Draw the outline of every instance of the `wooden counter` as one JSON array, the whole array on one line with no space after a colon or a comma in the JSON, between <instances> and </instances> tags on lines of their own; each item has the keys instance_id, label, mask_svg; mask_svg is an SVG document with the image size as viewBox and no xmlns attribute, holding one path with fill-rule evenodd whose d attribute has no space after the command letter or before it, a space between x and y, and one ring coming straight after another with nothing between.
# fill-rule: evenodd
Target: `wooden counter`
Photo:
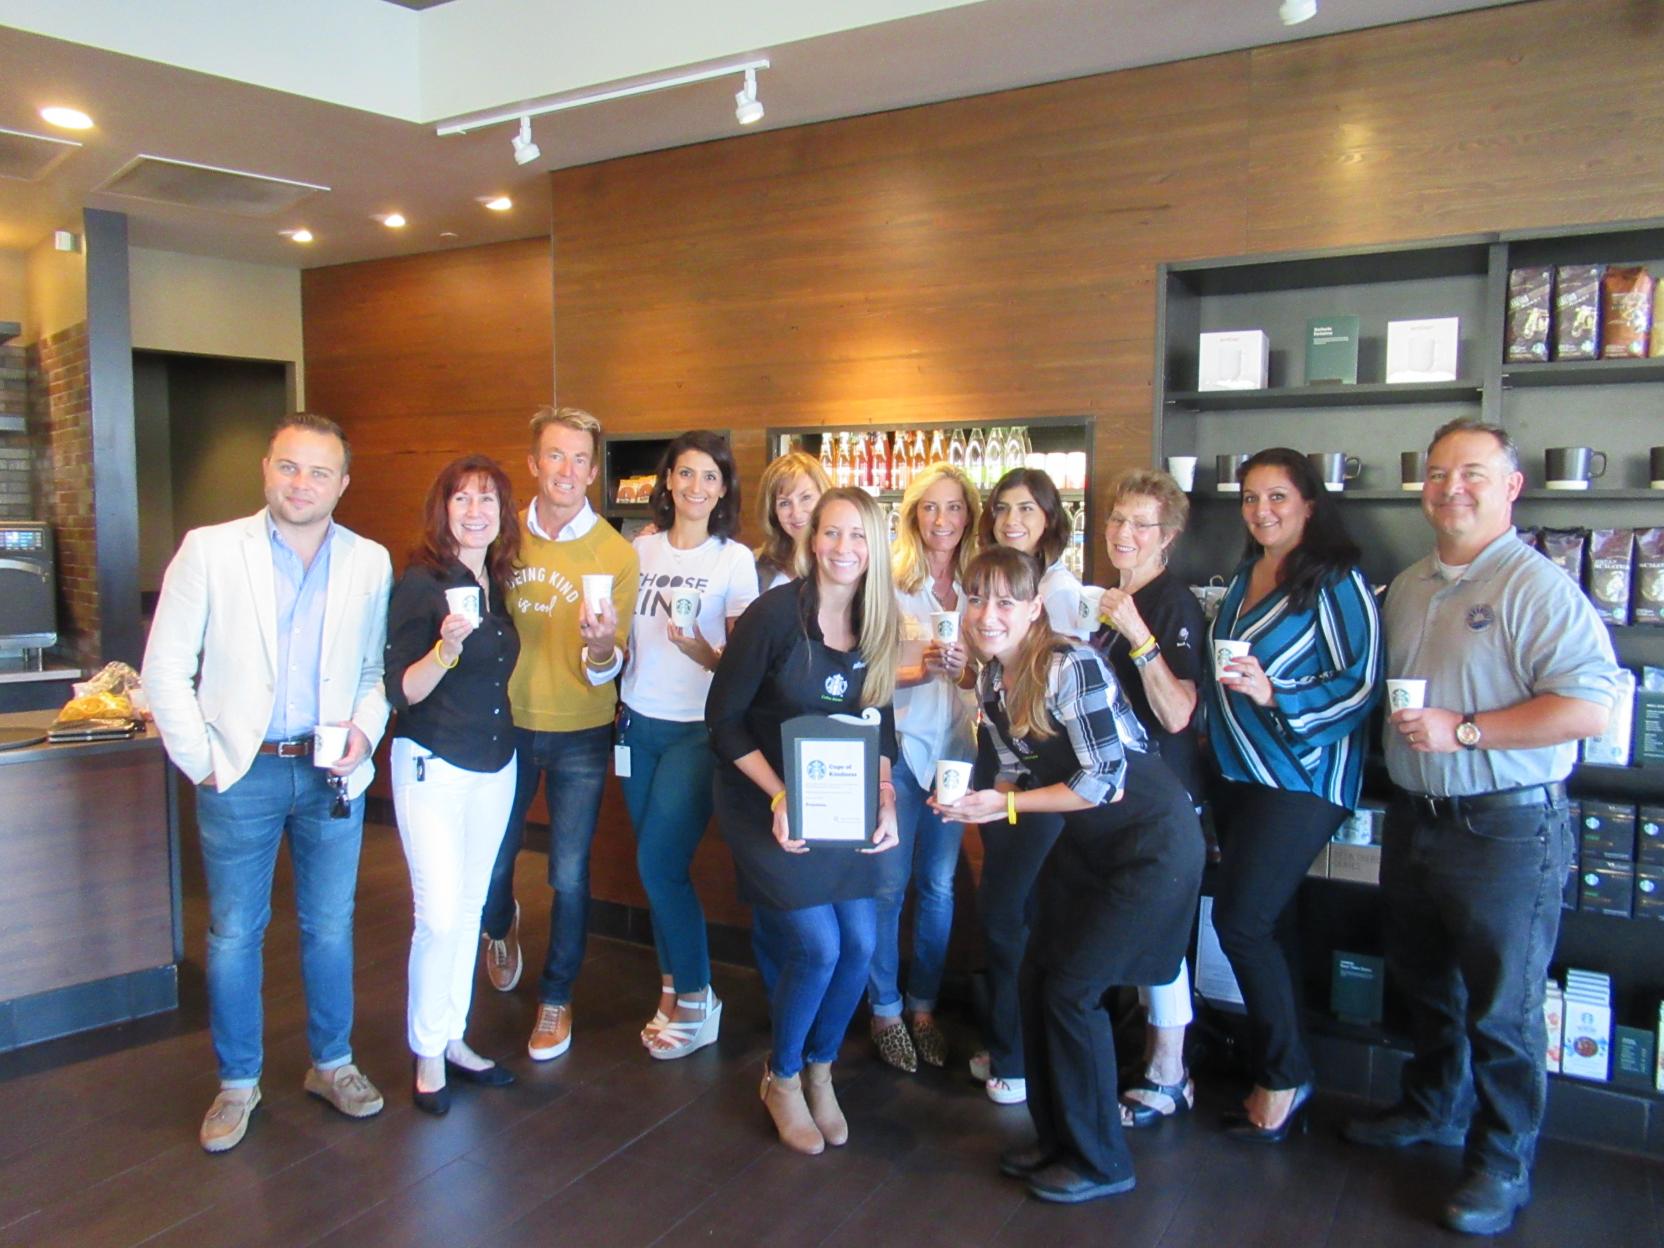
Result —
<instances>
[{"instance_id":1,"label":"wooden counter","mask_svg":"<svg viewBox=\"0 0 1664 1248\"><path fill-rule=\"evenodd\" d=\"M0 935L0 1051L177 1007L177 965L182 949L177 827L169 769L159 736L152 732L128 741L67 745L43 745L0 751ZM46 728L54 712L0 713L0 726Z\"/></svg>"}]
</instances>

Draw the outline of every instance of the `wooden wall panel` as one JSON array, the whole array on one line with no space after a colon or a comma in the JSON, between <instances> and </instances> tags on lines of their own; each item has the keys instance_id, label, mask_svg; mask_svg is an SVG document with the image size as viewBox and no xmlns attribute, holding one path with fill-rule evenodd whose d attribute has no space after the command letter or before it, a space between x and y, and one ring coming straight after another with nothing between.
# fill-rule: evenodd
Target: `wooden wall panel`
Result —
<instances>
[{"instance_id":1,"label":"wooden wall panel","mask_svg":"<svg viewBox=\"0 0 1664 1248\"><path fill-rule=\"evenodd\" d=\"M1664 213L1664 171L1653 150L1664 112L1664 7L1651 0L1540 1L647 154L553 174L556 379L561 400L589 407L616 431L731 428L745 483L756 482L768 424L858 424L1092 415L1098 478L1149 457L1156 265L1163 260L1416 239L1447 234L1616 220ZM501 407L517 413L546 378L549 350L530 283L549 267L538 243L308 272L304 286L309 384L317 407L340 414L364 448L342 515L377 535L407 520L441 455L468 445L496 449ZM609 797L593 870L597 896L641 904L622 807ZM719 846L707 842L697 870L713 918L732 922L731 870Z\"/></svg>"}]
</instances>

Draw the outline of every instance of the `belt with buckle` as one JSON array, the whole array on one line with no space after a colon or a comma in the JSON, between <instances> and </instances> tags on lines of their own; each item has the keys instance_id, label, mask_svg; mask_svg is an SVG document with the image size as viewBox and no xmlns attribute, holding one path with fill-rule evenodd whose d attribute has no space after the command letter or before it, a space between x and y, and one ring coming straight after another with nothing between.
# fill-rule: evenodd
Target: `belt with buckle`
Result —
<instances>
[{"instance_id":1,"label":"belt with buckle","mask_svg":"<svg viewBox=\"0 0 1664 1248\"><path fill-rule=\"evenodd\" d=\"M264 741L259 747L257 753L264 755L271 755L283 758L293 758L310 756L313 751L313 737L307 736L284 741Z\"/></svg>"},{"instance_id":2,"label":"belt with buckle","mask_svg":"<svg viewBox=\"0 0 1664 1248\"><path fill-rule=\"evenodd\" d=\"M1404 796L1418 816L1427 821L1459 818L1464 814L1500 809L1544 806L1565 800L1566 792L1563 782L1548 783L1476 794L1443 797L1408 793Z\"/></svg>"}]
</instances>

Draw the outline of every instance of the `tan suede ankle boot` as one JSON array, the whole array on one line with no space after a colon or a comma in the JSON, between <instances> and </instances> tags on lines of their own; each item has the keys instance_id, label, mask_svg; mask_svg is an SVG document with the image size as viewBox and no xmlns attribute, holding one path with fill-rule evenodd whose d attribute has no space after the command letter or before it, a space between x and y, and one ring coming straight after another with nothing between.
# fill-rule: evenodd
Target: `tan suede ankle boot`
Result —
<instances>
[{"instance_id":1,"label":"tan suede ankle boot","mask_svg":"<svg viewBox=\"0 0 1664 1248\"><path fill-rule=\"evenodd\" d=\"M831 1063L806 1063L803 1074L804 1096L812 1119L827 1144L834 1146L845 1145L849 1137L847 1121L836 1098L831 1076Z\"/></svg>"},{"instance_id":2,"label":"tan suede ankle boot","mask_svg":"<svg viewBox=\"0 0 1664 1248\"><path fill-rule=\"evenodd\" d=\"M795 1151L810 1155L820 1154L824 1150L825 1141L805 1102L801 1077L797 1075L788 1078L776 1077L766 1065L759 1093L773 1120L782 1143Z\"/></svg>"}]
</instances>

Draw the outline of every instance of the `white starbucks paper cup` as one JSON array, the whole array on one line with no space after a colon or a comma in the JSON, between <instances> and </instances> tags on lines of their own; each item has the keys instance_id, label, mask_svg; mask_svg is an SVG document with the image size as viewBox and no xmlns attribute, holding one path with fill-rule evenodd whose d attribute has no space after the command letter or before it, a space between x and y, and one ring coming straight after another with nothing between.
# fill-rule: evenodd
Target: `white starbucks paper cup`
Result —
<instances>
[{"instance_id":1,"label":"white starbucks paper cup","mask_svg":"<svg viewBox=\"0 0 1664 1248\"><path fill-rule=\"evenodd\" d=\"M1080 625L1090 631L1095 631L1099 623L1099 611L1102 598L1106 591L1105 587L1091 586L1082 586L1077 608Z\"/></svg>"},{"instance_id":2,"label":"white starbucks paper cup","mask_svg":"<svg viewBox=\"0 0 1664 1248\"><path fill-rule=\"evenodd\" d=\"M960 615L953 611L940 611L931 613L931 634L935 641L944 645L956 643L960 635Z\"/></svg>"},{"instance_id":3,"label":"white starbucks paper cup","mask_svg":"<svg viewBox=\"0 0 1664 1248\"><path fill-rule=\"evenodd\" d=\"M956 802L965 795L969 787L972 769L972 764L968 762L941 760L936 764L936 796L939 803L948 804Z\"/></svg>"},{"instance_id":4,"label":"white starbucks paper cup","mask_svg":"<svg viewBox=\"0 0 1664 1248\"><path fill-rule=\"evenodd\" d=\"M1404 709L1417 709L1425 706L1426 690L1426 679L1389 678L1386 683L1389 713Z\"/></svg>"},{"instance_id":5,"label":"white starbucks paper cup","mask_svg":"<svg viewBox=\"0 0 1664 1248\"><path fill-rule=\"evenodd\" d=\"M314 730L313 764L318 767L329 767L340 761L347 751L349 728L345 725L326 724L317 726Z\"/></svg>"},{"instance_id":6,"label":"white starbucks paper cup","mask_svg":"<svg viewBox=\"0 0 1664 1248\"><path fill-rule=\"evenodd\" d=\"M1222 674L1226 664L1235 659L1248 656L1252 644L1244 640L1221 639L1213 642L1213 651L1216 674Z\"/></svg>"},{"instance_id":7,"label":"white starbucks paper cup","mask_svg":"<svg viewBox=\"0 0 1664 1248\"><path fill-rule=\"evenodd\" d=\"M583 574L582 579L582 591L584 600L593 615L601 612L601 603L612 598L613 578L612 574Z\"/></svg>"},{"instance_id":8,"label":"white starbucks paper cup","mask_svg":"<svg viewBox=\"0 0 1664 1248\"><path fill-rule=\"evenodd\" d=\"M445 594L449 612L464 616L477 626L481 620L481 592L478 586L454 587L446 590Z\"/></svg>"},{"instance_id":9,"label":"white starbucks paper cup","mask_svg":"<svg viewBox=\"0 0 1664 1248\"><path fill-rule=\"evenodd\" d=\"M700 594L696 589L684 587L672 591L670 603L671 619L682 632L691 632L699 612Z\"/></svg>"}]
</instances>

